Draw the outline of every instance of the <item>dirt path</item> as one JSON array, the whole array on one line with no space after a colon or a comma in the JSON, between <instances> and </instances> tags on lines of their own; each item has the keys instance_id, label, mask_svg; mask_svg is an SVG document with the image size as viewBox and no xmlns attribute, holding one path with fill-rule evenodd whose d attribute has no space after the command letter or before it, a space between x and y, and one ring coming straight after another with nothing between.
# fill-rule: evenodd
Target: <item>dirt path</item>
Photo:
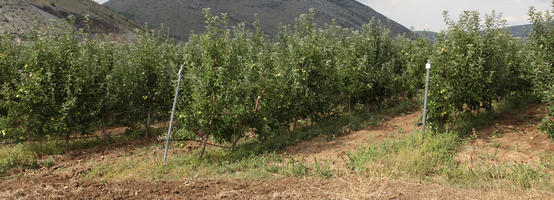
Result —
<instances>
[{"instance_id":1,"label":"dirt path","mask_svg":"<svg viewBox=\"0 0 554 200\"><path fill-rule=\"evenodd\" d=\"M548 192L531 190L505 190L467 189L427 182L413 182L367 177L346 173L328 179L314 178L297 178L291 177L266 180L238 179L188 179L176 181L155 181L133 180L98 182L83 179L83 175L99 160L108 160L115 163L121 156L140 153L147 144L134 144L130 143L119 147L99 147L80 151L76 151L56 157L57 166L21 172L11 172L13 177L0 179L0 199L488 199L554 199L554 194ZM389 137L395 137L402 133L411 134L417 127L414 123L420 119L421 112L396 116L384 121L382 126L370 128L343 136L327 142L322 136L288 148L287 154L295 156L304 156L307 162L314 159L323 160L327 159L333 161L337 168L345 164L341 158L346 152L354 150L360 145L369 142L381 141ZM509 137L509 132L504 134Z\"/></svg>"},{"instance_id":2,"label":"dirt path","mask_svg":"<svg viewBox=\"0 0 554 200\"><path fill-rule=\"evenodd\" d=\"M463 147L456 160L464 163L471 167L475 167L482 164L493 165L500 165L504 163L519 164L528 164L536 167L542 163L548 163L554 151L554 142L544 134L539 134L538 127L547 110L545 105L536 104L531 106L523 112L519 112L514 114L508 113L504 114L498 118L497 123L483 128L474 132L476 139ZM547 171L548 174L554 175L554 171Z\"/></svg>"},{"instance_id":3,"label":"dirt path","mask_svg":"<svg viewBox=\"0 0 554 200\"><path fill-rule=\"evenodd\" d=\"M332 165L333 169L345 169L345 165L346 153L353 151L361 145L367 144L369 142L373 142L385 140L388 137L395 137L399 134L408 133L412 133L417 129L416 122L420 121L422 114L421 110L410 114L402 114L393 117L383 122L381 126L375 127L369 127L363 130L357 131L351 133L334 139L329 141L323 136L317 137L300 143L287 148L286 153L296 158L304 158L307 163L313 163L316 158L318 161L330 161Z\"/></svg>"},{"instance_id":4,"label":"dirt path","mask_svg":"<svg viewBox=\"0 0 554 200\"><path fill-rule=\"evenodd\" d=\"M328 179L317 179L309 178L305 179L289 178L270 180L228 180L193 179L180 181L167 181L155 182L128 180L124 181L103 183L86 181L47 181L38 180L25 182L21 184L1 184L0 198L5 199L488 199L548 199L553 195L540 191L495 191L464 189L428 183L416 183L383 179L371 179L352 176L345 176Z\"/></svg>"}]
</instances>

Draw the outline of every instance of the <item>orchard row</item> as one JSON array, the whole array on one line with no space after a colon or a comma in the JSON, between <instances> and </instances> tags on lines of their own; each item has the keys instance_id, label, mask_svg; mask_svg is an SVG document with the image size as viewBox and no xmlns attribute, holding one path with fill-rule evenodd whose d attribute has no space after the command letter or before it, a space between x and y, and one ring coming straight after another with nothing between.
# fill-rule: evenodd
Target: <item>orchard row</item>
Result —
<instances>
[{"instance_id":1,"label":"orchard row","mask_svg":"<svg viewBox=\"0 0 554 200\"><path fill-rule=\"evenodd\" d=\"M137 32L133 40L114 42L88 35L85 30L75 30L68 25L53 27L47 31L29 35L20 43L8 34L0 34L0 126L2 139L31 140L48 137L67 137L74 133L87 134L113 124L130 127L146 126L145 137L152 119L169 116L179 65L185 66L176 116L180 136L212 137L215 141L235 143L247 133L253 133L261 139L290 132L291 125L302 119L317 121L334 115L383 105L399 99L412 99L423 85L426 60L431 58L433 65L431 73L430 118L433 127L440 128L455 121L457 113L476 110L481 107L489 108L493 102L507 96L533 93L541 96L552 107L552 21L547 14L531 12L536 29L528 42L513 38L503 27L503 22L496 16L487 16L483 26L477 13L466 12L457 23L446 18L450 29L440 34L435 44L416 37L395 37L378 22L373 21L358 30L344 28L334 23L323 28L316 27L313 12L299 17L295 24L282 27L279 35L271 38L263 34L257 22L253 32L244 25L228 27L226 15L214 16L205 10L206 30L203 34L193 34L188 42L177 44L161 32L147 30ZM551 118L545 120L545 128L552 127Z\"/></svg>"},{"instance_id":2,"label":"orchard row","mask_svg":"<svg viewBox=\"0 0 554 200\"><path fill-rule=\"evenodd\" d=\"M452 21L445 12L445 21L449 28L438 35L431 58L434 67L431 72L430 97L430 114L429 119L436 131L442 129L453 126L462 113L467 112L479 113L481 109L490 110L494 102L510 96L523 96L535 95L543 99L549 107L550 112L543 122L542 129L552 136L554 131L552 118L554 87L554 73L552 64L554 60L554 25L551 11L538 12L532 8L529 13L534 30L526 41L513 37L508 29L504 29L505 23L501 16L494 13L487 15L483 21L477 12L465 12L461 15L459 21Z\"/></svg>"}]
</instances>

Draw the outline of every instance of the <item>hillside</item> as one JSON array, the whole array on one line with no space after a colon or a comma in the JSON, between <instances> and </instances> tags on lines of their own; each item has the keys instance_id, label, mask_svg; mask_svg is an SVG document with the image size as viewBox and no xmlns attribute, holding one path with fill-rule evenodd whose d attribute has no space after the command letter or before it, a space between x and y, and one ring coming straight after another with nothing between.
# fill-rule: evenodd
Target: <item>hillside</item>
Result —
<instances>
[{"instance_id":1,"label":"hillside","mask_svg":"<svg viewBox=\"0 0 554 200\"><path fill-rule=\"evenodd\" d=\"M526 24L528 25L520 25L507 27L510 31L515 37L526 38L527 38L529 34L530 34L532 30L532 25L530 24Z\"/></svg>"},{"instance_id":2,"label":"hillside","mask_svg":"<svg viewBox=\"0 0 554 200\"><path fill-rule=\"evenodd\" d=\"M531 23L526 25L519 25L506 27L514 37L525 39L529 36L528 35L532 32L532 27ZM414 31L418 36L426 38L434 42L436 38L437 32L427 31Z\"/></svg>"},{"instance_id":3,"label":"hillside","mask_svg":"<svg viewBox=\"0 0 554 200\"><path fill-rule=\"evenodd\" d=\"M314 8L316 11L317 22L321 25L330 23L332 19L336 19L339 24L345 27L358 28L367 23L373 18L377 19L389 26L394 34L398 34L410 32L410 30L386 17L372 9L354 0L345 0L341 1L331 0L313 0L293 1L271 0L237 0L233 1L223 0L213 0L209 1L201 0L111 0L103 5L139 23L146 23L155 28L159 28L161 23L170 28L170 34L177 39L186 40L191 31L197 32L202 32L204 28L203 20L202 8L211 8L213 13L228 13L231 25L241 22L245 22L247 26L252 27L252 24L255 20L254 14L258 13L262 28L268 35L277 35L280 24L289 24L293 23L295 18L304 13L308 13L310 8Z\"/></svg>"},{"instance_id":4,"label":"hillside","mask_svg":"<svg viewBox=\"0 0 554 200\"><path fill-rule=\"evenodd\" d=\"M106 8L91 0L2 0L0 3L0 30L15 33L24 33L32 30L35 26L44 27L48 25L51 20L55 20L64 19L71 15L75 16L76 26L83 27L85 20L85 16L89 16L91 23L92 32L99 33L125 33L135 28L139 27L136 23Z\"/></svg>"},{"instance_id":5,"label":"hillside","mask_svg":"<svg viewBox=\"0 0 554 200\"><path fill-rule=\"evenodd\" d=\"M429 39L430 41L434 43L434 42L436 38L436 34L437 34L436 32L428 31L414 31L416 35L417 35L421 37Z\"/></svg>"}]
</instances>

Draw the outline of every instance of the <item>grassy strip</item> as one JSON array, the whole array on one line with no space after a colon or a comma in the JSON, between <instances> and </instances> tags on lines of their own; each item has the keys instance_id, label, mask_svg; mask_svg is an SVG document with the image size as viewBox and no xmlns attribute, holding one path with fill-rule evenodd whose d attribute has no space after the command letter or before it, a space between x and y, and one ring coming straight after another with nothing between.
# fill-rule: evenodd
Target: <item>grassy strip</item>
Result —
<instances>
[{"instance_id":1,"label":"grassy strip","mask_svg":"<svg viewBox=\"0 0 554 200\"><path fill-rule=\"evenodd\" d=\"M348 154L349 162L348 167L361 175L409 179L417 179L426 181L445 182L465 187L492 188L508 188L512 187L530 189L542 189L554 192L553 177L548 172L554 171L554 160L552 155L542 155L550 161L536 166L527 164L511 163L504 163L500 165L489 164L484 162L476 166L469 167L455 160L459 147L473 139L473 135L467 134L472 128L482 126L488 123L492 123L501 113L516 112L518 107L524 102L516 102L508 100L496 105L495 111L484 113L479 116L469 115L464 116L457 129L442 133L429 133L421 146L420 134L411 134L399 139L389 139L379 143L368 145Z\"/></svg>"},{"instance_id":2,"label":"grassy strip","mask_svg":"<svg viewBox=\"0 0 554 200\"><path fill-rule=\"evenodd\" d=\"M36 153L29 150L26 146L22 144L17 144L19 145L0 146L0 174L2 174L8 170L12 168L27 168L37 166Z\"/></svg>"},{"instance_id":3,"label":"grassy strip","mask_svg":"<svg viewBox=\"0 0 554 200\"><path fill-rule=\"evenodd\" d=\"M63 154L69 151L80 149L85 149L93 147L115 145L139 138L143 139L142 132L136 130L129 134L113 137L102 138L102 137L97 138L93 137L79 140L71 140L67 147L64 140L59 140L40 142L35 142L32 144L23 143L10 145L0 145L0 175L13 168L22 170L44 166L45 167L50 167L55 165L55 161L51 156L45 159L38 159L46 155L56 155ZM158 129L152 129L152 134L160 135L163 131L163 127Z\"/></svg>"},{"instance_id":4,"label":"grassy strip","mask_svg":"<svg viewBox=\"0 0 554 200\"><path fill-rule=\"evenodd\" d=\"M389 116L412 111L418 108L417 103L412 101L403 101L391 106L369 112L365 110L361 110L351 115L344 113L329 119L319 121L313 126L304 126L298 129L296 133L280 134L274 134L272 137L265 140L251 140L244 143L234 152L229 155L231 159L238 159L281 150L283 148L317 136L325 136L329 141L344 134L372 126L377 126Z\"/></svg>"},{"instance_id":5,"label":"grassy strip","mask_svg":"<svg viewBox=\"0 0 554 200\"><path fill-rule=\"evenodd\" d=\"M543 163L538 166L516 163L504 163L500 165L489 164L484 162L472 167L456 162L455 158L458 148L465 142L457 134L450 132L428 136L423 145L419 145L420 141L419 137L413 134L399 140L387 140L377 144L371 144L348 155L350 161L348 166L357 173L368 176L399 178L409 179L414 178L426 181L445 182L466 187L489 188L503 188L516 186L520 188L531 189L543 189L554 192L553 177L545 171L553 171L554 160L551 155L548 163Z\"/></svg>"},{"instance_id":6,"label":"grassy strip","mask_svg":"<svg viewBox=\"0 0 554 200\"><path fill-rule=\"evenodd\" d=\"M212 148L208 149L203 159L198 158L198 150L191 154L185 154L171 155L167 166L162 166L160 161L161 153L155 153L161 149L160 143L141 148L139 153L129 156L124 155L115 162L111 163L92 161L97 163L86 176L91 179L110 179L143 178L155 180L177 179L187 177L232 177L269 178L277 176L294 176L301 177L314 176L327 178L333 175L329 162L325 160L317 161L312 165L308 166L303 159L285 158L276 153L283 148L313 137L324 135L330 140L350 131L377 125L384 120L386 116L413 110L417 108L417 104L413 102L400 102L395 105L371 112L365 110L357 112L352 115L340 114L328 119L317 122L314 126L303 125L294 133L278 134L263 141L255 139L239 144L235 152L227 149ZM37 143L31 146L24 144L0 146L0 169L2 173L9 169L14 168L26 169L41 166L52 166L56 162L51 158L44 160L37 159L44 155L63 154L69 150L80 149L106 145L115 145L141 135L132 133L127 136L105 139L99 138L92 138L84 140L71 141L67 149L64 141ZM162 129L153 131L161 133Z\"/></svg>"},{"instance_id":7,"label":"grassy strip","mask_svg":"<svg viewBox=\"0 0 554 200\"><path fill-rule=\"evenodd\" d=\"M303 160L296 160L292 158L285 158L276 153L246 158L232 162L226 160L222 161L220 160L200 159L196 156L183 154L172 156L172 159L168 161L167 165L163 166L159 157L155 158L144 154L136 154L127 158L122 158L113 163L98 163L84 176L88 179L93 180L123 180L127 179L166 180L178 180L191 177L199 178L236 178L259 179L266 179L289 176L298 177L309 177L313 176L327 178L333 175L328 162L324 161L312 166L307 166ZM211 157L228 155L224 151L212 149L210 152Z\"/></svg>"},{"instance_id":8,"label":"grassy strip","mask_svg":"<svg viewBox=\"0 0 554 200\"><path fill-rule=\"evenodd\" d=\"M170 155L167 165L162 167L159 153L155 153L154 149L161 149L160 145L153 145L130 157L121 158L115 163L97 163L85 177L96 180L117 180L134 178L152 180L176 180L189 177L212 177L235 178L247 178L264 179L287 176L302 177L318 177L327 178L331 177L336 173L330 168L331 163L326 160L315 160L313 164L307 165L304 159L295 159L291 157L285 157L278 153L283 148L317 136L325 135L330 140L342 134L367 127L376 125L383 121L387 115L392 115L414 110L418 105L414 102L401 102L393 106L372 112L361 111L352 115L342 114L329 119L317 122L314 126L305 126L299 129L294 133L280 134L262 141L255 139L241 143L234 152L227 149L213 148L208 149L203 159L198 158L199 151L197 150L191 154L174 154Z\"/></svg>"}]
</instances>

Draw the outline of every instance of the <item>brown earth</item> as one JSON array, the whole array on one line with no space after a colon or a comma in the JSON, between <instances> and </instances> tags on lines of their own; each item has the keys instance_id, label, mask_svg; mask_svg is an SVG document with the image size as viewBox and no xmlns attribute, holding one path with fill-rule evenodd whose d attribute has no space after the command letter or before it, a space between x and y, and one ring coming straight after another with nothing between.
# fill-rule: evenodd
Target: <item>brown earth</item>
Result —
<instances>
[{"instance_id":1,"label":"brown earth","mask_svg":"<svg viewBox=\"0 0 554 200\"><path fill-rule=\"evenodd\" d=\"M326 179L312 179L286 178L271 180L226 180L194 179L179 181L166 181L154 182L135 180L102 183L86 181L77 181L62 179L48 179L42 178L16 183L7 184L7 181L1 184L0 198L13 199L548 199L553 195L540 191L494 191L463 189L427 183L415 183L382 179L373 179L349 176Z\"/></svg>"},{"instance_id":2,"label":"brown earth","mask_svg":"<svg viewBox=\"0 0 554 200\"><path fill-rule=\"evenodd\" d=\"M416 122L420 120L422 115L421 111L409 114L401 114L387 120L377 127L369 127L363 130L353 132L343 136L327 141L326 137L320 136L300 143L296 145L291 146L286 149L286 153L297 158L304 158L307 163L313 163L317 158L317 161L329 161L333 169L345 169L345 165L346 153L353 151L361 145L385 140L389 137L395 137L395 135L403 133L413 133L416 129Z\"/></svg>"},{"instance_id":3,"label":"brown earth","mask_svg":"<svg viewBox=\"0 0 554 200\"><path fill-rule=\"evenodd\" d=\"M538 127L542 118L547 111L546 106L538 104L531 106L522 113L513 114L509 113L501 115L496 124L485 127L479 130L474 131L475 140L464 146L456 158L458 162L466 163L469 168L484 163L491 165L500 165L504 163L538 165L543 162L547 162L548 156L554 152L554 142L544 134L539 134Z\"/></svg>"},{"instance_id":4,"label":"brown earth","mask_svg":"<svg viewBox=\"0 0 554 200\"><path fill-rule=\"evenodd\" d=\"M152 143L129 142L119 146L96 147L84 150L73 151L64 155L55 156L56 166L22 171L13 170L0 176L0 199L554 199L554 193L532 190L508 190L468 189L435 183L402 181L358 176L349 172L328 179L316 178L297 178L291 177L266 180L238 179L203 179L193 178L174 181L151 181L135 179L119 181L90 181L83 177L97 161L116 162L121 156L144 153L144 147ZM307 161L315 159L331 159L337 165L343 165L339 159L346 152L354 150L358 146L367 142L381 141L400 132L412 133L421 113L410 114L397 116L385 121L382 126L369 128L340 137L328 142L323 138L316 138L288 148L286 153L295 156L304 156ZM515 123L514 130L533 130L533 127L522 126ZM522 148L525 140L534 145L537 138L520 138ZM154 152L143 156L158 156L162 154ZM498 124L503 124L503 117ZM176 152L184 152L184 148ZM507 138L509 133L503 133Z\"/></svg>"}]
</instances>

